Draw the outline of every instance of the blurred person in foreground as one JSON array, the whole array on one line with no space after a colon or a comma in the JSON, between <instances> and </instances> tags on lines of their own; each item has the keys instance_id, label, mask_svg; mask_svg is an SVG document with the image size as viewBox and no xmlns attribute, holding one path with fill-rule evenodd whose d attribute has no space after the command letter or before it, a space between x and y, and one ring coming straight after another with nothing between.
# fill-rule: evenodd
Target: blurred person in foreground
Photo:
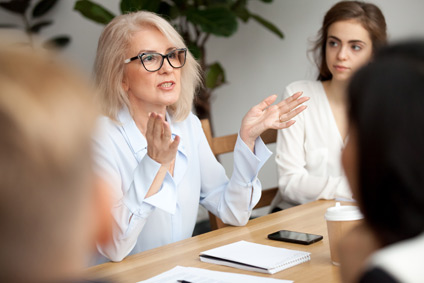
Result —
<instances>
[{"instance_id":1,"label":"blurred person in foreground","mask_svg":"<svg viewBox=\"0 0 424 283\"><path fill-rule=\"evenodd\" d=\"M342 277L344 282L424 282L423 256L424 252L424 114L424 40L399 43L385 48L378 53L372 62L357 73L350 84L348 95L350 130L350 137L342 155L342 162L353 193L365 217L365 222L346 236L340 247Z\"/></svg>"},{"instance_id":2,"label":"blurred person in foreground","mask_svg":"<svg viewBox=\"0 0 424 283\"><path fill-rule=\"evenodd\" d=\"M82 269L88 263L98 241L107 241L109 217L109 209L107 191L102 183L94 178L92 166L91 139L97 113L92 101L93 92L78 75L63 64L57 62L51 54L41 54L34 50L13 49L2 47L0 51L0 224L0 282L82 282Z\"/></svg>"}]
</instances>

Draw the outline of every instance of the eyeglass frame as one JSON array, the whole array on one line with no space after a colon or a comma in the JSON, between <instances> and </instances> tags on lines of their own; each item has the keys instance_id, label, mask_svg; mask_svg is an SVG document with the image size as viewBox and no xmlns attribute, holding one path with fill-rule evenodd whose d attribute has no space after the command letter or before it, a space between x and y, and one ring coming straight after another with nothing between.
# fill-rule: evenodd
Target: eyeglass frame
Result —
<instances>
[{"instance_id":1,"label":"eyeglass frame","mask_svg":"<svg viewBox=\"0 0 424 283\"><path fill-rule=\"evenodd\" d=\"M171 67L175 68L176 69L181 68L185 65L187 56L187 48L179 48L171 51L164 55L160 53L154 52L144 52L138 55L124 60L125 65L126 64L137 59L140 59L141 64L142 64L146 71L151 72L155 72L159 70L160 70L163 65L164 59L166 58ZM148 54L157 54L161 56L162 58L161 64L160 65L158 69L152 71L147 69L142 60L141 57ZM169 55L174 52L176 52L177 51L184 51L184 61L181 66L177 67L174 67L170 61L169 59Z\"/></svg>"}]
</instances>

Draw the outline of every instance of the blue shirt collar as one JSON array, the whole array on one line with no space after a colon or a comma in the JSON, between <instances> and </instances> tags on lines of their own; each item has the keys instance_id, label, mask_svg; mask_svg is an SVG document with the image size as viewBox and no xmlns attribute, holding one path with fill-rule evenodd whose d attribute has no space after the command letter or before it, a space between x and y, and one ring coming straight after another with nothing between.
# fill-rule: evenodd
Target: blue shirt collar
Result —
<instances>
[{"instance_id":1,"label":"blue shirt collar","mask_svg":"<svg viewBox=\"0 0 424 283\"><path fill-rule=\"evenodd\" d=\"M125 105L119 112L117 117L119 122L120 122L125 133L128 138L130 146L135 154L143 150L147 150L147 140L140 131L132 117L128 108ZM173 139L177 135L181 137L182 130L181 127L183 123L173 122L171 117L167 111L166 113L166 119L170 126L171 130L172 137ZM182 153L186 156L186 148L185 144L184 139L180 139L180 143L178 149Z\"/></svg>"}]
</instances>

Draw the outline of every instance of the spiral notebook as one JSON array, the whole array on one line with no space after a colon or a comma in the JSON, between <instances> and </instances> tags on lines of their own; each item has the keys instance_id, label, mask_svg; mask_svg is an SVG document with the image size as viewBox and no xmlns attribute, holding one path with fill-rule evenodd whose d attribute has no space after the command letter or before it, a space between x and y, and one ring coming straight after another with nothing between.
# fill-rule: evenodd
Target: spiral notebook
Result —
<instances>
[{"instance_id":1,"label":"spiral notebook","mask_svg":"<svg viewBox=\"0 0 424 283\"><path fill-rule=\"evenodd\" d=\"M275 247L244 241L240 241L209 250L199 253L200 261L238 268L246 270L272 274L310 260L310 253L301 251Z\"/></svg>"}]
</instances>

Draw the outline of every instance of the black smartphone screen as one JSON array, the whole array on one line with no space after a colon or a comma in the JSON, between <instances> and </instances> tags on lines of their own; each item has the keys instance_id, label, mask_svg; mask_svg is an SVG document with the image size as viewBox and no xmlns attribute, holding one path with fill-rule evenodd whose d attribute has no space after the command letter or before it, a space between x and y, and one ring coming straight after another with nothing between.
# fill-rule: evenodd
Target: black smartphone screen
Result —
<instances>
[{"instance_id":1,"label":"black smartphone screen","mask_svg":"<svg viewBox=\"0 0 424 283\"><path fill-rule=\"evenodd\" d=\"M305 233L286 230L281 230L279 231L278 231L268 235L269 239L282 241L307 245L311 244L320 240L323 239L323 236L319 235Z\"/></svg>"}]
</instances>

